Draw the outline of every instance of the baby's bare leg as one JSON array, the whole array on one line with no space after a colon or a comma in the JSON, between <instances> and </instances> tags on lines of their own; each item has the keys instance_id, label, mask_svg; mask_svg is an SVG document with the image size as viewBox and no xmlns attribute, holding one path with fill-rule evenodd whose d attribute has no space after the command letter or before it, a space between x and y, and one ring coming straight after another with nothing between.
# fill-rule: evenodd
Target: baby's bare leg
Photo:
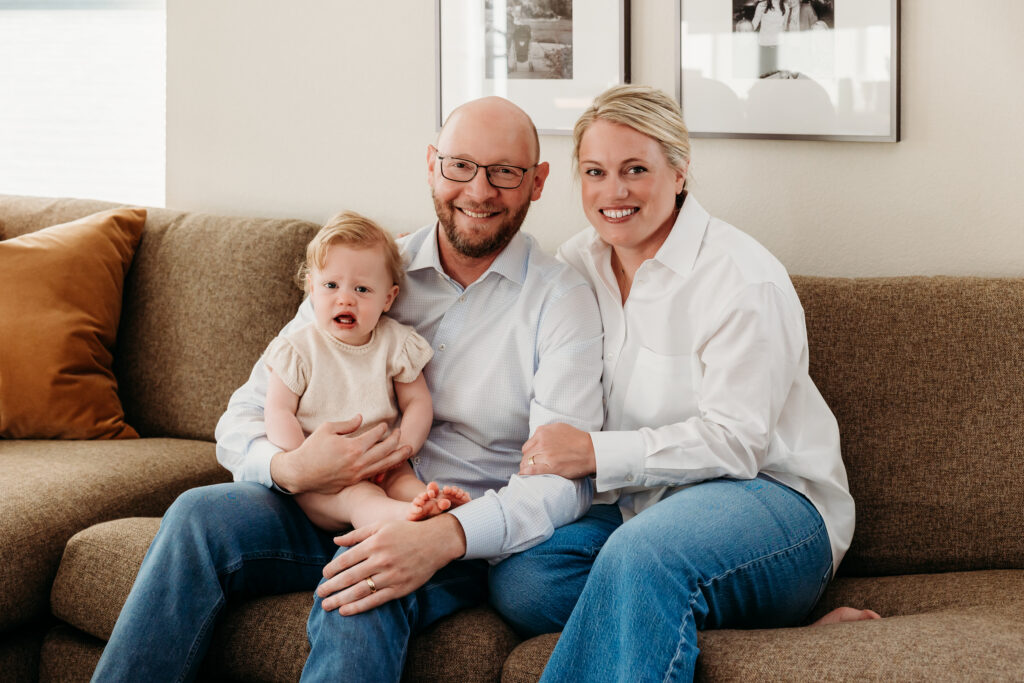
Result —
<instances>
[{"instance_id":1,"label":"baby's bare leg","mask_svg":"<svg viewBox=\"0 0 1024 683\"><path fill-rule=\"evenodd\" d=\"M345 488L337 494L304 493L295 496L295 500L314 524L324 530L334 532L342 529L349 524L358 528L380 521L392 519L407 519L409 503L392 499L377 485L364 481Z\"/></svg>"},{"instance_id":2,"label":"baby's bare leg","mask_svg":"<svg viewBox=\"0 0 1024 683\"><path fill-rule=\"evenodd\" d=\"M416 476L412 467L407 460L387 471L383 480L380 484L388 496L394 499L404 501L410 501L425 491L426 485Z\"/></svg>"},{"instance_id":3,"label":"baby's bare leg","mask_svg":"<svg viewBox=\"0 0 1024 683\"><path fill-rule=\"evenodd\" d=\"M456 486L446 486L441 490L434 481L426 485L426 490L412 501L407 518L412 521L422 520L443 513L449 509L469 502L471 498L468 493Z\"/></svg>"}]
</instances>

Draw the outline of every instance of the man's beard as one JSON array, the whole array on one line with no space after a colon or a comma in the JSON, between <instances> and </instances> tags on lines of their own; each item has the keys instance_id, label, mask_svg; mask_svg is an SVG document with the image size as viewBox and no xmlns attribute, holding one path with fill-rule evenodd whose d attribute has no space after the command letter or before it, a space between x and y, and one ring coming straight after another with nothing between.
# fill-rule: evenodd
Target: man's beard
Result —
<instances>
[{"instance_id":1,"label":"man's beard","mask_svg":"<svg viewBox=\"0 0 1024 683\"><path fill-rule=\"evenodd\" d=\"M506 247L519 230L527 214L531 202L527 200L501 223L496 230L477 241L469 239L470 235L459 233L455 223L457 209L452 202L443 202L432 192L436 214L449 242L458 253L471 258L480 258L497 253ZM481 207L480 213L488 213L486 207ZM467 207L475 211L475 207Z\"/></svg>"}]
</instances>

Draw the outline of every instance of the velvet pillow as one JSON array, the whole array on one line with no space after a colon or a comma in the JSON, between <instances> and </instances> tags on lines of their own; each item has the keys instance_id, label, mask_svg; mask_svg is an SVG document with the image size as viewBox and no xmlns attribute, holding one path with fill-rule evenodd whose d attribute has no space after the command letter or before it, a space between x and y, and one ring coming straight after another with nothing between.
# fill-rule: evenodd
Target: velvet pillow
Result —
<instances>
[{"instance_id":1,"label":"velvet pillow","mask_svg":"<svg viewBox=\"0 0 1024 683\"><path fill-rule=\"evenodd\" d=\"M138 438L136 431L125 423L112 366L113 352L121 310L124 279L141 236L147 214L143 208L114 209L0 242L0 437L80 439Z\"/></svg>"}]
</instances>

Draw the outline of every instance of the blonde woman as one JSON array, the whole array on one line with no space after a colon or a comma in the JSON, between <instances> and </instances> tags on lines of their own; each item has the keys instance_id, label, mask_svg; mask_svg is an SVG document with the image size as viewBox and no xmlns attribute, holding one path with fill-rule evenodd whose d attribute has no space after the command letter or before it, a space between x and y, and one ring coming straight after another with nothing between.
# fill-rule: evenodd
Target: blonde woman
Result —
<instances>
[{"instance_id":1,"label":"blonde woman","mask_svg":"<svg viewBox=\"0 0 1024 683\"><path fill-rule=\"evenodd\" d=\"M522 473L595 478L597 503L583 520L557 530L551 540L492 569L492 601L524 636L564 629L542 680L691 680L698 654L697 631L711 628L792 626L805 621L851 543L855 512L840 452L837 422L808 374L808 348L802 308L784 267L754 239L708 214L686 189L690 165L689 135L673 98L644 86L617 86L600 95L575 125L574 143L584 211L592 226L562 245L559 254L587 278L597 295L604 325L605 430L589 433L561 423L539 427L523 449ZM829 616L831 621L876 617L874 613L844 608Z\"/></svg>"}]
</instances>

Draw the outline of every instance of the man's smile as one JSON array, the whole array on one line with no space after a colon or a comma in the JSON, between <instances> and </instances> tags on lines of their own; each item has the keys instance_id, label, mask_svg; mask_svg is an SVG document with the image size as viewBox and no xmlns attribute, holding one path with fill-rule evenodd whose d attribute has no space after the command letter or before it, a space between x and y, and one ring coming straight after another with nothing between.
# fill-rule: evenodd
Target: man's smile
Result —
<instances>
[{"instance_id":1,"label":"man's smile","mask_svg":"<svg viewBox=\"0 0 1024 683\"><path fill-rule=\"evenodd\" d=\"M466 208L456 207L460 212L471 218L482 219L490 218L501 212L498 211L485 211L473 210Z\"/></svg>"}]
</instances>

